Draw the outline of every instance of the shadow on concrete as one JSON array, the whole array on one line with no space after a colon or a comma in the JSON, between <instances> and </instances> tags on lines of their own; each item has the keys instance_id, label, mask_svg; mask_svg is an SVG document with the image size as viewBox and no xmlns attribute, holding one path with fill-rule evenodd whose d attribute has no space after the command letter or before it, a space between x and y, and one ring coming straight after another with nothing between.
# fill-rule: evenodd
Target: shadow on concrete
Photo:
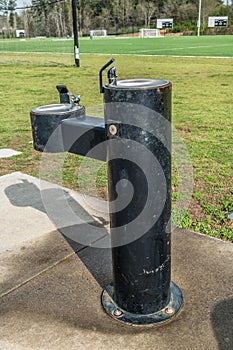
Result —
<instances>
[{"instance_id":1,"label":"shadow on concrete","mask_svg":"<svg viewBox=\"0 0 233 350\"><path fill-rule=\"evenodd\" d=\"M93 216L88 213L72 196L70 196L69 192L62 188L61 187L57 188L44 189L40 190L35 184L23 178L20 183L8 186L5 190L6 195L13 206L24 207L31 207L42 212L47 214L46 207L52 204L62 210L62 205L67 203L70 207L72 211L81 217L85 217L85 221L95 226L106 226L109 222L104 218L100 216ZM43 201L48 202L45 208ZM49 217L50 221L54 219Z\"/></svg>"},{"instance_id":2,"label":"shadow on concrete","mask_svg":"<svg viewBox=\"0 0 233 350\"><path fill-rule=\"evenodd\" d=\"M38 320L51 320L56 323L66 324L72 327L97 331L106 334L114 334L125 335L151 332L149 329L134 329L134 327L126 327L110 319L105 313L101 305L101 291L112 281L112 272L111 253L110 249L84 246L71 239L72 235L81 233L88 236L91 224L97 233L99 228L104 229L109 237L108 230L104 227L107 223L102 217L93 217L87 212L66 191L66 196L74 211L83 211L86 216L90 218L90 222L86 224L73 225L57 229L35 244L24 249L23 254L16 257L15 265L20 270L27 271L30 265L39 264L42 270L46 267L47 259L51 253L56 254L56 250L60 248L57 235L61 235L78 256L78 262L75 256L68 258L33 280L1 299L1 315L15 314L15 309L22 317L24 326L34 322L38 324ZM21 183L8 186L5 190L6 195L13 206L22 207L31 207L46 214L40 190L35 184L23 178ZM56 197L56 189L48 189L46 195ZM17 276L17 271L13 271L13 275L9 276L12 282ZM80 259L88 271L84 270L80 264ZM90 279L88 270L94 279Z\"/></svg>"},{"instance_id":3,"label":"shadow on concrete","mask_svg":"<svg viewBox=\"0 0 233 350\"><path fill-rule=\"evenodd\" d=\"M233 298L229 299L227 299L222 301L215 305L214 309L212 310L211 317L212 326L214 331L215 336L218 342L219 350L232 350L233 348Z\"/></svg>"},{"instance_id":4,"label":"shadow on concrete","mask_svg":"<svg viewBox=\"0 0 233 350\"><path fill-rule=\"evenodd\" d=\"M104 218L91 216L66 190L62 189L67 203L71 207L72 211L78 215L78 217L85 217L84 221L88 223L83 223L57 228L60 233L73 250L77 253L79 257L102 288L104 288L111 280L112 272L111 265L111 253L109 248L95 248L95 242L106 239L109 240L109 234L105 227L108 223ZM22 178L21 183L8 186L5 190L6 195L13 206L22 207L31 207L42 212L48 214L43 203L42 194L44 198L50 198L54 199L54 206L60 207L62 203L61 194L61 189L52 188L48 189L40 190L35 184ZM57 227L56 217L53 221L53 217L48 217ZM84 245L86 241L88 245ZM62 210L62 207L57 211Z\"/></svg>"},{"instance_id":5,"label":"shadow on concrete","mask_svg":"<svg viewBox=\"0 0 233 350\"><path fill-rule=\"evenodd\" d=\"M13 206L22 207L32 207L42 212L46 213L46 211L43 204L40 191L38 187L34 184L28 181L29 180L22 179L21 181L23 182L8 186L4 191L10 202Z\"/></svg>"}]
</instances>

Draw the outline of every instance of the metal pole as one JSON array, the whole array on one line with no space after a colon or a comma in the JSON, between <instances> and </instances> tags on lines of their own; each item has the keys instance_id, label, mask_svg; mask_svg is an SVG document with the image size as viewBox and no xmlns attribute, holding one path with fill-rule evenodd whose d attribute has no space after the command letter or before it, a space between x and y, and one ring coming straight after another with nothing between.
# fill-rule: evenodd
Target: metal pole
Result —
<instances>
[{"instance_id":1,"label":"metal pole","mask_svg":"<svg viewBox=\"0 0 233 350\"><path fill-rule=\"evenodd\" d=\"M170 243L171 229L170 223L171 211L171 156L170 152L171 142L171 82L152 79L139 80L119 81L117 85L105 86L104 91L106 132L109 142L107 146L108 150L108 183L110 206L110 220L112 247L113 275L113 283L107 287L102 296L102 303L107 313L114 318L124 323L139 325L147 325L163 323L169 320L180 310L182 303L182 294L177 286L171 280L171 247ZM123 209L118 207L119 201L126 203L129 197L130 185L133 189L132 201ZM131 225L144 210L147 203L150 209L136 224ZM131 241L126 241L129 236Z\"/></svg>"},{"instance_id":2,"label":"metal pole","mask_svg":"<svg viewBox=\"0 0 233 350\"><path fill-rule=\"evenodd\" d=\"M199 0L199 9L198 22L198 26L197 24L198 28L198 38L200 36L200 32L201 22L201 12L202 4L202 0Z\"/></svg>"},{"instance_id":3,"label":"metal pole","mask_svg":"<svg viewBox=\"0 0 233 350\"><path fill-rule=\"evenodd\" d=\"M72 0L72 8L73 26L74 44L74 51L75 63L77 67L80 67L79 48L78 39L77 17L77 11L76 4L76 0Z\"/></svg>"}]
</instances>

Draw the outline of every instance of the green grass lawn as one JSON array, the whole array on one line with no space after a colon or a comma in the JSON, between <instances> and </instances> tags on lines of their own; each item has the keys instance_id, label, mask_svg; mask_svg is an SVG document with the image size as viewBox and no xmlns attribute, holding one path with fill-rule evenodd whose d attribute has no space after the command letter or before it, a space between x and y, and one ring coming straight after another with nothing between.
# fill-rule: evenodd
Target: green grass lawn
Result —
<instances>
[{"instance_id":1,"label":"green grass lawn","mask_svg":"<svg viewBox=\"0 0 233 350\"><path fill-rule=\"evenodd\" d=\"M233 240L233 222L225 219L226 213L233 209L232 193L233 161L233 142L232 93L233 59L164 57L116 56L116 63L119 79L144 77L145 78L164 78L173 82L173 124L186 145L191 158L194 171L194 190L190 206L180 226L224 239ZM23 152L20 156L0 160L0 175L7 174L16 171L20 171L35 176L39 176L41 154L33 150L29 114L30 109L36 106L51 103L57 103L59 99L55 86L59 84L66 84L71 92L81 95L81 103L94 109L102 104L102 97L99 93L98 78L98 72L101 66L109 60L109 56L95 55L81 55L81 67L77 68L72 65L73 56L55 54L51 55L35 54L0 53L1 122L0 127L0 148L12 148ZM63 169L62 184L67 187L78 189L77 176L81 157L67 154ZM104 165L98 175L97 182L101 195L106 197L106 169ZM173 200L177 197L177 184L178 179L175 172L173 178ZM92 193L88 187L88 193Z\"/></svg>"},{"instance_id":2,"label":"green grass lawn","mask_svg":"<svg viewBox=\"0 0 233 350\"><path fill-rule=\"evenodd\" d=\"M143 39L139 38L118 38L95 39L91 40L87 38L79 40L80 50L81 53L116 54L139 55L161 55L184 56L204 56L227 57L233 57L233 36L213 36L191 37L188 36L184 37L147 38ZM68 40L66 39L61 40L57 39L43 39L39 40L33 39L28 39L24 40L0 40L0 51L16 52L42 52L73 53L73 39Z\"/></svg>"}]
</instances>

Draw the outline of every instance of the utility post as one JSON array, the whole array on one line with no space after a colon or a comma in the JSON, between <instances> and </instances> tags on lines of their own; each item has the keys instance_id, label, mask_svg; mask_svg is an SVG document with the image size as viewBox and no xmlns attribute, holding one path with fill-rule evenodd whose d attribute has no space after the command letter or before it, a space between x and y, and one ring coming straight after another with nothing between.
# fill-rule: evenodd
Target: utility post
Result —
<instances>
[{"instance_id":1,"label":"utility post","mask_svg":"<svg viewBox=\"0 0 233 350\"><path fill-rule=\"evenodd\" d=\"M202 4L202 0L199 0L199 7L198 22L197 26L198 28L198 34L197 34L199 38L200 34L201 20L201 12Z\"/></svg>"},{"instance_id":2,"label":"utility post","mask_svg":"<svg viewBox=\"0 0 233 350\"><path fill-rule=\"evenodd\" d=\"M74 53L75 63L77 67L80 67L79 49L78 38L77 18L77 13L76 0L72 0L72 9L73 27L74 45Z\"/></svg>"}]
</instances>

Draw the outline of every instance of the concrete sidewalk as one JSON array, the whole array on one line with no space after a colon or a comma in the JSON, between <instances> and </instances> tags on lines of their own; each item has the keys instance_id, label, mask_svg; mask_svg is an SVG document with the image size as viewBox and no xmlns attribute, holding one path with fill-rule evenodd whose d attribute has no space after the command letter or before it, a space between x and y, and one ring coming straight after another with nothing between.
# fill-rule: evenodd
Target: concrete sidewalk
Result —
<instances>
[{"instance_id":1,"label":"concrete sidewalk","mask_svg":"<svg viewBox=\"0 0 233 350\"><path fill-rule=\"evenodd\" d=\"M27 349L55 350L92 349L110 349L207 350L233 350L233 244L224 242L188 231L178 230L173 233L172 246L172 280L180 286L184 294L185 304L181 312L173 322L158 328L140 329L123 325L108 317L103 310L100 301L101 291L111 280L111 262L109 249L89 247L85 247L84 237L93 242L102 237L105 231L108 238L108 226L107 219L87 207L80 195L73 191L60 189L52 184L44 184L46 193L42 201L39 180L19 172L0 177L1 226L0 237L0 274L1 278L0 295L0 349L22 350ZM63 210L64 197L79 218L75 220L69 211ZM74 231L83 238L83 242L75 243ZM46 216L49 209L53 221ZM90 225L94 228L93 233L89 232Z\"/></svg>"}]
</instances>

